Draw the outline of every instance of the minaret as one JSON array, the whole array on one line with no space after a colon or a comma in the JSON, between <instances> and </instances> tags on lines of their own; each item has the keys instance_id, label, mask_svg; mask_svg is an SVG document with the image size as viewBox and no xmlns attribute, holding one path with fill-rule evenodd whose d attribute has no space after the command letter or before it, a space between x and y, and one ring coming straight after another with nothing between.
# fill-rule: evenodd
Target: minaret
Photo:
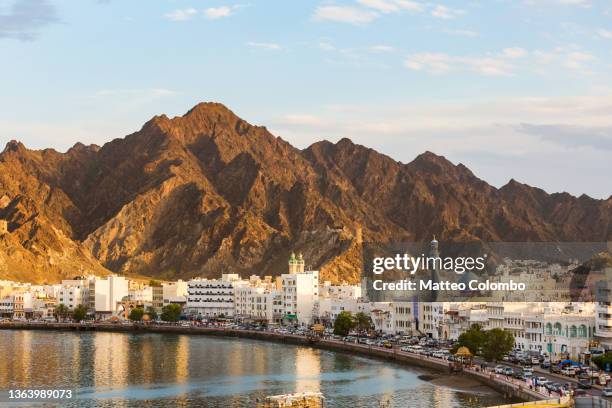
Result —
<instances>
[{"instance_id":1,"label":"minaret","mask_svg":"<svg viewBox=\"0 0 612 408\"><path fill-rule=\"evenodd\" d=\"M302 253L299 253L297 260L297 266L296 264L297 269L297 273L304 273L305 269L305 262Z\"/></svg>"},{"instance_id":2,"label":"minaret","mask_svg":"<svg viewBox=\"0 0 612 408\"><path fill-rule=\"evenodd\" d=\"M430 247L429 258L439 258L440 255L439 250L438 242L436 239L435 235L433 235L433 239L430 243ZM434 261L434 267L430 270L431 274L430 278L433 283L439 282L439 278L438 263ZM437 291L431 291L430 301L435 302L437 298Z\"/></svg>"},{"instance_id":3,"label":"minaret","mask_svg":"<svg viewBox=\"0 0 612 408\"><path fill-rule=\"evenodd\" d=\"M297 272L297 260L294 252L292 252L288 263L289 268L288 269L290 274L293 274Z\"/></svg>"}]
</instances>

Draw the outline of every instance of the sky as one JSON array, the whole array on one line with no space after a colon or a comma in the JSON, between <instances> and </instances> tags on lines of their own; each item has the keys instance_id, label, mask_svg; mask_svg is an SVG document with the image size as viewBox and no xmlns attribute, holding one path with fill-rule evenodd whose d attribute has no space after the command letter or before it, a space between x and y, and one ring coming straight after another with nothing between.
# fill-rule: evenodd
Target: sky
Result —
<instances>
[{"instance_id":1,"label":"sky","mask_svg":"<svg viewBox=\"0 0 612 408\"><path fill-rule=\"evenodd\" d=\"M346 137L406 163L428 150L468 167L478 176L498 188L513 179L547 190L608 199L612 191L612 1L603 0L299 0L0 0L0 144L16 139L35 149L52 147L63 152L77 142L101 144L139 130L154 114L182 115L200 101L221 102L250 123L263 126L301 149L323 138L334 142Z\"/></svg>"}]
</instances>

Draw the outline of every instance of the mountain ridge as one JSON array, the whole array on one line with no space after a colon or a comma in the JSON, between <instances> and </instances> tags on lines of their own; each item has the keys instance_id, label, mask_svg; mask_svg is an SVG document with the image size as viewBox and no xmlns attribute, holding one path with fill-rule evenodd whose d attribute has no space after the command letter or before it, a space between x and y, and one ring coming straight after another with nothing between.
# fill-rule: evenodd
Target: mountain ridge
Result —
<instances>
[{"instance_id":1,"label":"mountain ridge","mask_svg":"<svg viewBox=\"0 0 612 408\"><path fill-rule=\"evenodd\" d=\"M291 250L300 250L326 279L357 282L360 274L357 235L368 241L425 240L433 234L448 240L519 241L607 241L612 237L612 198L601 200L564 193L552 193L512 180L498 189L477 177L464 164L455 164L431 152L424 152L407 164L344 138L335 143L323 140L300 150L261 126L250 125L221 103L199 103L181 117L158 115L147 121L139 131L100 146L77 143L63 154L52 149L30 150L18 141L10 141L0 155L0 218L8 221L8 234L0 235L0 278L28 277L35 282L58 280L81 270L80 265L96 273L133 273L161 278L187 278L195 275L214 276L222 272L276 274L284 271L284 261ZM18 252L22 261L11 261Z\"/></svg>"}]
</instances>

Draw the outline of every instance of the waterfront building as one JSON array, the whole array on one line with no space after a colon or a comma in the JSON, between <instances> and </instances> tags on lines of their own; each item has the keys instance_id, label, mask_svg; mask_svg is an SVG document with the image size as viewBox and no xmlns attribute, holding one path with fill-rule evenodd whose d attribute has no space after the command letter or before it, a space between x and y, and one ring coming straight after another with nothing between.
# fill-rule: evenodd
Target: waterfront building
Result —
<instances>
[{"instance_id":1,"label":"waterfront building","mask_svg":"<svg viewBox=\"0 0 612 408\"><path fill-rule=\"evenodd\" d=\"M345 283L338 285L332 285L329 281L325 281L319 288L318 312L318 316L321 321L327 324L333 324L333 322L340 313L344 311L348 312L354 315L358 313L364 313L369 312L369 305L362 300L362 288L358 285L349 285Z\"/></svg>"},{"instance_id":2,"label":"waterfront building","mask_svg":"<svg viewBox=\"0 0 612 408\"><path fill-rule=\"evenodd\" d=\"M594 336L595 340L602 349L607 350L612 350L612 287L610 287L610 267L604 272L608 278L599 280L596 284L596 303L595 314L596 328Z\"/></svg>"},{"instance_id":3,"label":"waterfront building","mask_svg":"<svg viewBox=\"0 0 612 408\"><path fill-rule=\"evenodd\" d=\"M154 302L154 291L157 286L152 286L144 285L142 287L128 290L128 299L132 302L139 307L147 308L153 306Z\"/></svg>"},{"instance_id":4,"label":"waterfront building","mask_svg":"<svg viewBox=\"0 0 612 408\"><path fill-rule=\"evenodd\" d=\"M554 361L566 358L582 360L591 347L596 323L594 312L595 308L595 303L575 303L555 302L547 303L525 302L511 302L507 303L493 302L487 304L487 313L488 321L484 328L488 330L498 328L509 331L514 335L516 348L523 350L546 354Z\"/></svg>"},{"instance_id":5,"label":"waterfront building","mask_svg":"<svg viewBox=\"0 0 612 408\"><path fill-rule=\"evenodd\" d=\"M16 318L31 318L33 315L33 296L31 292L22 292L13 294L13 308L14 312L13 317Z\"/></svg>"},{"instance_id":6,"label":"waterfront building","mask_svg":"<svg viewBox=\"0 0 612 408\"><path fill-rule=\"evenodd\" d=\"M44 297L34 298L32 303L33 305L33 310L32 317L35 319L52 318L55 314L55 308L58 304L56 298Z\"/></svg>"},{"instance_id":7,"label":"waterfront building","mask_svg":"<svg viewBox=\"0 0 612 408\"><path fill-rule=\"evenodd\" d=\"M205 318L219 318L217 317L229 318L234 316L235 310L234 302L235 288L241 286L245 286L249 282L241 280L238 274L223 274L221 279L196 279L190 280L187 284L187 311L190 315Z\"/></svg>"},{"instance_id":8,"label":"waterfront building","mask_svg":"<svg viewBox=\"0 0 612 408\"><path fill-rule=\"evenodd\" d=\"M0 318L13 318L14 312L14 300L12 296L8 296L1 299L0 300Z\"/></svg>"},{"instance_id":9,"label":"waterfront building","mask_svg":"<svg viewBox=\"0 0 612 408\"><path fill-rule=\"evenodd\" d=\"M290 324L307 325L313 323L313 318L318 315L319 281L319 271L305 271L305 265L303 257L301 254L297 257L293 253L289 260L289 273L281 275L282 299L284 310L284 321Z\"/></svg>"},{"instance_id":10,"label":"waterfront building","mask_svg":"<svg viewBox=\"0 0 612 408\"><path fill-rule=\"evenodd\" d=\"M417 303L404 301L396 301L392 302L369 302L369 312L375 330L384 334L405 335L415 335L419 334L416 329L414 310L415 306L418 308Z\"/></svg>"},{"instance_id":11,"label":"waterfront building","mask_svg":"<svg viewBox=\"0 0 612 408\"><path fill-rule=\"evenodd\" d=\"M235 312L238 319L245 321L256 322L270 324L281 323L283 315L283 311L282 292L271 285L258 285L256 286L247 285L236 288L235 293Z\"/></svg>"},{"instance_id":12,"label":"waterfront building","mask_svg":"<svg viewBox=\"0 0 612 408\"><path fill-rule=\"evenodd\" d=\"M71 280L63 280L60 287L57 297L58 303L66 306L69 310L73 310L79 305L88 306L90 301L89 296L89 281L82 279L75 279Z\"/></svg>"},{"instance_id":13,"label":"waterfront building","mask_svg":"<svg viewBox=\"0 0 612 408\"><path fill-rule=\"evenodd\" d=\"M123 300L128 298L128 282L125 278L120 276L111 275L102 279L94 277L89 280L90 309L94 311L97 318L107 318L119 312L121 303Z\"/></svg>"},{"instance_id":14,"label":"waterfront building","mask_svg":"<svg viewBox=\"0 0 612 408\"><path fill-rule=\"evenodd\" d=\"M188 282L181 280L177 280L179 281L173 282L162 283L162 301L160 305L155 302L154 307L162 307L172 303L183 304L183 306L186 302L188 293Z\"/></svg>"}]
</instances>

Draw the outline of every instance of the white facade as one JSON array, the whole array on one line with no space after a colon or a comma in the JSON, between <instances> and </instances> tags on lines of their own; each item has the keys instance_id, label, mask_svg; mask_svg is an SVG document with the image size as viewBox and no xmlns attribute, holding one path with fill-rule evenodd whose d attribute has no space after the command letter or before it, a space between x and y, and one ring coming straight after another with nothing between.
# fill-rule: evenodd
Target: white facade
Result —
<instances>
[{"instance_id":1,"label":"white facade","mask_svg":"<svg viewBox=\"0 0 612 408\"><path fill-rule=\"evenodd\" d=\"M164 306L171 303L170 299L187 298L188 294L188 283L179 279L177 282L173 282L167 283L162 284L163 298L163 304Z\"/></svg>"},{"instance_id":2,"label":"white facade","mask_svg":"<svg viewBox=\"0 0 612 408\"><path fill-rule=\"evenodd\" d=\"M143 287L129 290L128 293L129 300L139 305L142 305L146 307L152 306L153 300L153 294L154 288L150 286L145 286Z\"/></svg>"},{"instance_id":3,"label":"white facade","mask_svg":"<svg viewBox=\"0 0 612 408\"><path fill-rule=\"evenodd\" d=\"M313 317L319 312L316 310L318 298L319 276L319 271L308 271L306 272L301 272L285 274L281 275L282 281L282 298L284 309L285 319L291 320L295 319L299 325L310 325L313 321Z\"/></svg>"},{"instance_id":4,"label":"white facade","mask_svg":"<svg viewBox=\"0 0 612 408\"><path fill-rule=\"evenodd\" d=\"M89 282L85 280L63 280L57 295L58 304L63 304L70 310L74 310L79 305L83 305L88 308L89 302Z\"/></svg>"},{"instance_id":5,"label":"white facade","mask_svg":"<svg viewBox=\"0 0 612 408\"><path fill-rule=\"evenodd\" d=\"M322 321L333 322L340 313L344 311L348 312L354 315L358 313L364 313L369 311L369 306L362 301L361 292L361 287L356 285L331 285L329 281L319 287L318 316Z\"/></svg>"},{"instance_id":6,"label":"white facade","mask_svg":"<svg viewBox=\"0 0 612 408\"><path fill-rule=\"evenodd\" d=\"M241 281L237 274L223 274L221 279L195 279L188 282L187 310L190 314L206 318L217 317L233 317L235 309L234 302L235 287L246 285L246 281Z\"/></svg>"},{"instance_id":7,"label":"white facade","mask_svg":"<svg viewBox=\"0 0 612 408\"><path fill-rule=\"evenodd\" d=\"M124 277L116 276L109 276L103 279L94 278L89 281L89 285L90 307L98 314L112 314L118 311L118 305L123 299L128 297L128 282Z\"/></svg>"},{"instance_id":8,"label":"white facade","mask_svg":"<svg viewBox=\"0 0 612 408\"><path fill-rule=\"evenodd\" d=\"M484 329L500 328L511 332L515 338L515 347L524 350L535 351L549 355L553 360L568 358L579 360L582 354L589 351L595 330L596 319L594 314L595 308L595 303L525 303L512 302L508 303L493 303L487 304L487 312L488 322Z\"/></svg>"},{"instance_id":9,"label":"white facade","mask_svg":"<svg viewBox=\"0 0 612 408\"><path fill-rule=\"evenodd\" d=\"M7 318L11 318L13 317L14 309L14 301L12 296L10 296L2 299L0 299L0 317Z\"/></svg>"},{"instance_id":10,"label":"white facade","mask_svg":"<svg viewBox=\"0 0 612 408\"><path fill-rule=\"evenodd\" d=\"M612 350L612 289L608 287L608 282L610 279L602 280L596 284L596 300L597 300L595 312L596 325L595 334L595 338L602 348L608 350ZM605 273L608 274L609 270Z\"/></svg>"},{"instance_id":11,"label":"white facade","mask_svg":"<svg viewBox=\"0 0 612 408\"><path fill-rule=\"evenodd\" d=\"M243 319L264 322L269 324L274 323L279 323L282 319L284 309L282 299L282 292L271 287L259 286L243 286L235 289L235 309L236 317Z\"/></svg>"}]
</instances>

